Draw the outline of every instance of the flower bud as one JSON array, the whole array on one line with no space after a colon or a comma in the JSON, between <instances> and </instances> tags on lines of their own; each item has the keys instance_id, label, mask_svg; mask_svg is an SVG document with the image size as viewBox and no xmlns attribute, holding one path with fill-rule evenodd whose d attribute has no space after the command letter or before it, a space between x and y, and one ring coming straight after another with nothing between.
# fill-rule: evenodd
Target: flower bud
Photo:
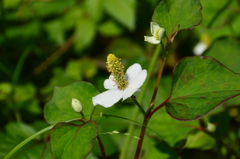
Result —
<instances>
[{"instance_id":1,"label":"flower bud","mask_svg":"<svg viewBox=\"0 0 240 159\"><path fill-rule=\"evenodd\" d=\"M74 110L74 111L78 112L78 113L82 111L82 106L80 101L74 98L72 98L72 107Z\"/></svg>"}]
</instances>

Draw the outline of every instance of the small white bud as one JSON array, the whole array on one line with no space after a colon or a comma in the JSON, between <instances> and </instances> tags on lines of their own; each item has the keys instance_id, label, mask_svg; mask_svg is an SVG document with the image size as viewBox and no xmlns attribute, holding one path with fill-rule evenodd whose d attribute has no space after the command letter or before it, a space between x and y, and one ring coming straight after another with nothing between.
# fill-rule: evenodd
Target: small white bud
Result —
<instances>
[{"instance_id":1,"label":"small white bud","mask_svg":"<svg viewBox=\"0 0 240 159\"><path fill-rule=\"evenodd\" d=\"M78 113L82 111L82 106L80 101L74 98L72 98L72 107L74 110L74 111L78 112Z\"/></svg>"},{"instance_id":2,"label":"small white bud","mask_svg":"<svg viewBox=\"0 0 240 159\"><path fill-rule=\"evenodd\" d=\"M216 126L215 125L211 123L207 123L207 130L211 132L214 132L216 130Z\"/></svg>"},{"instance_id":3,"label":"small white bud","mask_svg":"<svg viewBox=\"0 0 240 159\"><path fill-rule=\"evenodd\" d=\"M139 140L140 138L136 136L134 136L132 137Z\"/></svg>"},{"instance_id":4,"label":"small white bud","mask_svg":"<svg viewBox=\"0 0 240 159\"><path fill-rule=\"evenodd\" d=\"M113 134L117 134L120 133L116 130L112 131Z\"/></svg>"}]
</instances>

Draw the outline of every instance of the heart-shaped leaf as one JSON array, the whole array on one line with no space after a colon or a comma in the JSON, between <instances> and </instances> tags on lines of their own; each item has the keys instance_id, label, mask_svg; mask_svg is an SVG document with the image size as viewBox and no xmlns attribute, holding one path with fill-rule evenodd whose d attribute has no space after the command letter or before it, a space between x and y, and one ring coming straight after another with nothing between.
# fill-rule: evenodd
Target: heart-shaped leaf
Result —
<instances>
[{"instance_id":1,"label":"heart-shaped leaf","mask_svg":"<svg viewBox=\"0 0 240 159\"><path fill-rule=\"evenodd\" d=\"M52 152L55 158L58 159L81 159L86 158L87 155L91 152L93 145L93 141L97 136L98 132L99 132L97 124L94 122L90 120L82 124L80 121L72 123L57 123L51 131L51 141L50 139L51 144Z\"/></svg>"},{"instance_id":2,"label":"heart-shaped leaf","mask_svg":"<svg viewBox=\"0 0 240 159\"><path fill-rule=\"evenodd\" d=\"M54 124L60 122L64 122L69 120L76 119L81 117L79 113L75 112L71 106L72 98L74 98L78 99L81 103L83 108L83 112L87 118L90 118L89 114L90 115L91 115L94 108L93 104L92 103L92 97L98 94L99 92L93 85L87 82L83 82L82 81L78 82L75 82L69 85L62 87L54 87L54 92L51 99L50 100L46 105L44 109L44 113L46 121L51 124Z\"/></svg>"},{"instance_id":3,"label":"heart-shaped leaf","mask_svg":"<svg viewBox=\"0 0 240 159\"><path fill-rule=\"evenodd\" d=\"M199 25L202 19L202 15L201 10L202 8L200 3L199 0L162 0L156 8L153 15L152 20L152 21L157 23L163 28L166 30L166 34L168 41L173 40L176 35L178 31L185 29L192 29L194 26Z\"/></svg>"},{"instance_id":4,"label":"heart-shaped leaf","mask_svg":"<svg viewBox=\"0 0 240 159\"><path fill-rule=\"evenodd\" d=\"M166 108L168 113L174 118L178 120L193 120L197 119L201 117L210 111L223 102L227 100L236 96L240 95L240 75L231 71L219 62L214 59L210 57L202 56L195 56L191 57L187 57L181 60L177 65L174 70L172 87L171 94L166 103Z\"/></svg>"}]
</instances>

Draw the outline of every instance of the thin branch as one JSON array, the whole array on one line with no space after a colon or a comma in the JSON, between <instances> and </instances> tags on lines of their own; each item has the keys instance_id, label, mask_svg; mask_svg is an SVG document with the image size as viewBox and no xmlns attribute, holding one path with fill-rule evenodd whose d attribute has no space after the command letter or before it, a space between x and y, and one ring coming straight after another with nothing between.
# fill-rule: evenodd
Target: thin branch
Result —
<instances>
[{"instance_id":1,"label":"thin branch","mask_svg":"<svg viewBox=\"0 0 240 159\"><path fill-rule=\"evenodd\" d=\"M59 49L50 56L43 62L37 67L34 70L34 74L38 75L39 74L49 67L52 63L53 63L61 56L68 51L73 44L75 40L75 35L72 35Z\"/></svg>"},{"instance_id":2,"label":"thin branch","mask_svg":"<svg viewBox=\"0 0 240 159\"><path fill-rule=\"evenodd\" d=\"M139 138L140 138L138 143L137 148L136 150L134 159L138 159L139 158L142 146L145 134L147 125L149 120L150 119L146 118L143 123L143 125L141 129L141 132Z\"/></svg>"},{"instance_id":3,"label":"thin branch","mask_svg":"<svg viewBox=\"0 0 240 159\"><path fill-rule=\"evenodd\" d=\"M216 19L221 15L221 12L222 14L224 10L231 4L232 0L228 0L228 2L226 2L226 4L221 7L223 8L221 8L216 12L214 16L211 20L207 26L209 28L211 28Z\"/></svg>"},{"instance_id":4,"label":"thin branch","mask_svg":"<svg viewBox=\"0 0 240 159\"><path fill-rule=\"evenodd\" d=\"M133 94L131 97L132 99L138 107L145 117L146 112L144 111L142 107L138 102L136 99L136 98Z\"/></svg>"},{"instance_id":5,"label":"thin branch","mask_svg":"<svg viewBox=\"0 0 240 159\"><path fill-rule=\"evenodd\" d=\"M160 66L157 79L155 87L152 98L150 104L150 106L151 110L154 106L155 100L159 86L159 85L161 78L163 70L164 65L166 60L166 58L163 58L161 63Z\"/></svg>"},{"instance_id":6,"label":"thin branch","mask_svg":"<svg viewBox=\"0 0 240 159\"><path fill-rule=\"evenodd\" d=\"M107 159L106 153L104 147L100 138L98 134L97 137L97 139L101 153L102 153L102 157L103 159Z\"/></svg>"}]
</instances>

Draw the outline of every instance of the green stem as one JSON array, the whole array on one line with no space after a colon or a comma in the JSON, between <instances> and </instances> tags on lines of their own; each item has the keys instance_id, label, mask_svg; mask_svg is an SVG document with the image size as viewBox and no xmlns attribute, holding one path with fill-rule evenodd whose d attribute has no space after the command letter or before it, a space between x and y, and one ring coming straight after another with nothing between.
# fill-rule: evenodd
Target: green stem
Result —
<instances>
[{"instance_id":1,"label":"green stem","mask_svg":"<svg viewBox=\"0 0 240 159\"><path fill-rule=\"evenodd\" d=\"M136 99L136 98L133 94L131 97L132 99L138 107L143 114L144 117L146 113L142 107L138 102Z\"/></svg>"},{"instance_id":2,"label":"green stem","mask_svg":"<svg viewBox=\"0 0 240 159\"><path fill-rule=\"evenodd\" d=\"M12 82L14 86L17 82L22 69L24 63L28 55L32 49L31 47L28 47L22 54L18 62L15 70L13 75Z\"/></svg>"},{"instance_id":3,"label":"green stem","mask_svg":"<svg viewBox=\"0 0 240 159\"><path fill-rule=\"evenodd\" d=\"M19 144L7 154L4 158L4 159L8 159L9 158L18 150L30 141L39 135L53 128L53 126L48 126L50 127L47 127L34 134L23 141Z\"/></svg>"},{"instance_id":4,"label":"green stem","mask_svg":"<svg viewBox=\"0 0 240 159\"><path fill-rule=\"evenodd\" d=\"M12 90L11 97L13 98L15 86L16 85L19 78L19 76L21 72L23 65L28 55L32 49L31 47L28 47L22 54L19 60L18 61L18 62L13 75L12 80L13 92ZM19 123L21 120L21 115L18 111L18 110L15 105L17 105L13 102L15 101L12 101L12 108L16 119Z\"/></svg>"},{"instance_id":5,"label":"green stem","mask_svg":"<svg viewBox=\"0 0 240 159\"><path fill-rule=\"evenodd\" d=\"M211 28L216 19L222 14L220 13L223 13L225 9L226 11L226 8L230 5L232 0L228 0L228 2L226 2L226 4L216 12L214 16L209 23L207 27L210 28Z\"/></svg>"},{"instance_id":6,"label":"green stem","mask_svg":"<svg viewBox=\"0 0 240 159\"><path fill-rule=\"evenodd\" d=\"M7 67L0 63L0 70L2 70L8 77L12 78L12 73Z\"/></svg>"},{"instance_id":7,"label":"green stem","mask_svg":"<svg viewBox=\"0 0 240 159\"><path fill-rule=\"evenodd\" d=\"M147 88L151 78L151 76L155 67L157 61L161 50L159 49L162 48L158 44L155 50L149 66L148 71L148 75L141 90L141 92L139 98L139 103L142 103L144 95L145 95L146 91ZM127 136L124 143L123 148L120 155L119 159L124 159L128 158L126 156L129 149L130 144L131 140L131 137L129 136ZM135 129L135 125L130 125L128 129L128 133L132 135ZM133 113L133 120L136 120L138 116L139 111L140 110L136 108Z\"/></svg>"},{"instance_id":8,"label":"green stem","mask_svg":"<svg viewBox=\"0 0 240 159\"><path fill-rule=\"evenodd\" d=\"M87 120L82 110L80 113L82 117L82 118L85 122Z\"/></svg>"}]
</instances>

